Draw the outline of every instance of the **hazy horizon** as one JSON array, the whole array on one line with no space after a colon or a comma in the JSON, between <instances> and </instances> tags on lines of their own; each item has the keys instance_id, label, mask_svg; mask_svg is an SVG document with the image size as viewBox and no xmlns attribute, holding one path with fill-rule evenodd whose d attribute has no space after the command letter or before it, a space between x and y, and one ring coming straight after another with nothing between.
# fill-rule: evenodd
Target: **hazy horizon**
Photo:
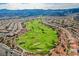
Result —
<instances>
[{"instance_id":1,"label":"hazy horizon","mask_svg":"<svg viewBox=\"0 0 79 59\"><path fill-rule=\"evenodd\" d=\"M0 9L6 9L13 10L17 10L30 9L46 9L44 10L51 9L65 9L74 8L78 8L79 6L79 4L77 3L37 3L39 4L35 3L0 3Z\"/></svg>"}]
</instances>

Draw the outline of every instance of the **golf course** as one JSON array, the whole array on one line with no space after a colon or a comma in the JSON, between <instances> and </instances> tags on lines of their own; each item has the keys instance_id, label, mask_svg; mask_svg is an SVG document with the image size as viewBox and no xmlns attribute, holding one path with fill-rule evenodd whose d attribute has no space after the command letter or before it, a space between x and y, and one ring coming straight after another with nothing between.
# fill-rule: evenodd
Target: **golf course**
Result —
<instances>
[{"instance_id":1,"label":"golf course","mask_svg":"<svg viewBox=\"0 0 79 59\"><path fill-rule=\"evenodd\" d=\"M55 47L58 41L58 35L56 30L51 28L50 27L45 25L45 24L42 23L42 20L38 19L33 19L35 20L31 20L24 23L25 25L26 30L27 28L27 32L26 32L17 38L16 43L25 50L29 52L31 52L37 54L45 54L49 53L50 50Z\"/></svg>"}]
</instances>

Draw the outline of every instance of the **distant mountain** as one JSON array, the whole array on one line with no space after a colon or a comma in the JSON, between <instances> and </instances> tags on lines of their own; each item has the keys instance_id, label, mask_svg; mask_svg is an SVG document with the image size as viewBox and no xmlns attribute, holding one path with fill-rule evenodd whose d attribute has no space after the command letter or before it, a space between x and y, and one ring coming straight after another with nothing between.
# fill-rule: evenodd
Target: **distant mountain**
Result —
<instances>
[{"instance_id":1,"label":"distant mountain","mask_svg":"<svg viewBox=\"0 0 79 59\"><path fill-rule=\"evenodd\" d=\"M0 12L0 17L5 16L41 16L39 15L44 16L65 16L76 13L79 13L79 8L74 8L70 9L58 9L54 10L50 9L46 10L40 9L31 9L17 10L13 10L1 9Z\"/></svg>"}]
</instances>

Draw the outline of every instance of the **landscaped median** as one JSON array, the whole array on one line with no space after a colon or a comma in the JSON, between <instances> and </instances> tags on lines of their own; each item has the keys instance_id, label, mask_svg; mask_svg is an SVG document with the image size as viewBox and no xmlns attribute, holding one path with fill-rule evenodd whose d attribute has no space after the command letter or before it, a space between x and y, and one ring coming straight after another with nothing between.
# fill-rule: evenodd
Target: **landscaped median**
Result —
<instances>
[{"instance_id":1,"label":"landscaped median","mask_svg":"<svg viewBox=\"0 0 79 59\"><path fill-rule=\"evenodd\" d=\"M32 20L25 22L26 27L27 31L27 32L18 37L17 42L18 45L24 49L29 52L31 52L35 54L45 55L48 54L51 49L55 47L58 41L58 36L57 31L43 24L41 20L39 19L35 19L37 20Z\"/></svg>"}]
</instances>

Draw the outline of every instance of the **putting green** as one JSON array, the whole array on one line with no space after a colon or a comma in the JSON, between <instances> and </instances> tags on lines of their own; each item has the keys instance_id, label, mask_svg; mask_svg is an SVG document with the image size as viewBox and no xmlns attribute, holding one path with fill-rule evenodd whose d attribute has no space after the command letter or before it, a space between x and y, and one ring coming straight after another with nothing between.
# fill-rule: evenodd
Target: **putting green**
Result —
<instances>
[{"instance_id":1,"label":"putting green","mask_svg":"<svg viewBox=\"0 0 79 59\"><path fill-rule=\"evenodd\" d=\"M58 38L57 31L52 29L52 28L49 27L43 24L42 25L42 21L38 19L36 20L32 20L25 23L26 27L28 30L29 31L19 37L17 41L17 44L21 47L27 51L35 53L43 54L47 54L50 50L51 49L56 46L57 42L58 42Z\"/></svg>"}]
</instances>

